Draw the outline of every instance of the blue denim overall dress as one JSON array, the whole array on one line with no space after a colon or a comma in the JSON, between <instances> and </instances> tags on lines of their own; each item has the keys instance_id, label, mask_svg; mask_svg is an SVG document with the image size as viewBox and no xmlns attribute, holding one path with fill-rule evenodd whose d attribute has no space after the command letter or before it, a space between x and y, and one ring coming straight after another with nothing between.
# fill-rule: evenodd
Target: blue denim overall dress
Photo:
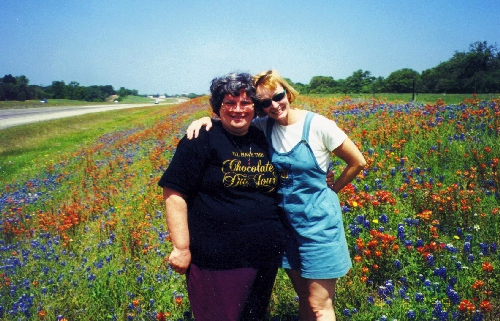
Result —
<instances>
[{"instance_id":1,"label":"blue denim overall dress","mask_svg":"<svg viewBox=\"0 0 500 321\"><path fill-rule=\"evenodd\" d=\"M314 113L307 112L301 140L291 151L284 153L277 152L272 146L271 134L275 121L268 117L266 135L269 141L273 164L278 169L280 178L279 193L281 198L280 204L291 227L289 233L282 268L300 270L302 277L312 279L330 279L344 276L352 266L343 225L340 204L336 193L329 188L326 183L326 172L320 168L308 143L310 125Z\"/></svg>"}]
</instances>

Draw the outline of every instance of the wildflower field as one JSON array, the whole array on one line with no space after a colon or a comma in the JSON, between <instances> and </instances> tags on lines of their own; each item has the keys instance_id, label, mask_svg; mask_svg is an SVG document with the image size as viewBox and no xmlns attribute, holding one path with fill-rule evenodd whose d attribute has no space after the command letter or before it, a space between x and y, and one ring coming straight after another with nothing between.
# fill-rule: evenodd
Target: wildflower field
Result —
<instances>
[{"instance_id":1,"label":"wildflower field","mask_svg":"<svg viewBox=\"0 0 500 321\"><path fill-rule=\"evenodd\" d=\"M369 164L352 184L339 193L353 266L352 271L337 283L336 309L339 320L500 320L500 176L498 171L500 154L500 98L482 101L473 97L451 106L439 100L432 104L390 102L385 99L315 98L305 96L294 102L295 106L317 112L335 120L360 148ZM168 110L153 125L137 126L107 134L71 153L61 154L49 161L40 160L31 175L21 175L11 182L2 182L0 193L0 320L192 320L184 279L164 264L170 249L161 192L156 183L169 162L188 122L197 116L210 114L207 97L200 97ZM297 320L297 298L284 273L280 270L269 308L269 320ZM336 172L341 172L342 163L333 157Z\"/></svg>"}]
</instances>

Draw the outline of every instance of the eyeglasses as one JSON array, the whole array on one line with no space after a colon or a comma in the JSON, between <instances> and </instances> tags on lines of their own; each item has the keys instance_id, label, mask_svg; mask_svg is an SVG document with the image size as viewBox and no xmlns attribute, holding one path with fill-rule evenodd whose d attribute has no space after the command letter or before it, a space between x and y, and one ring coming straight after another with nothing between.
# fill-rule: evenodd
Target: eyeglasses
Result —
<instances>
[{"instance_id":1,"label":"eyeglasses","mask_svg":"<svg viewBox=\"0 0 500 321\"><path fill-rule=\"evenodd\" d=\"M222 102L222 106L228 111L232 111L236 110L238 105L243 112L248 112L254 109L254 105L252 101L236 101L228 100L230 101L226 101Z\"/></svg>"},{"instance_id":2,"label":"eyeglasses","mask_svg":"<svg viewBox=\"0 0 500 321\"><path fill-rule=\"evenodd\" d=\"M259 104L261 108L268 108L271 106L272 102L272 101L277 102L279 102L283 100L286 94L286 89L284 89L283 92L275 94L271 99L265 99L260 101Z\"/></svg>"}]
</instances>

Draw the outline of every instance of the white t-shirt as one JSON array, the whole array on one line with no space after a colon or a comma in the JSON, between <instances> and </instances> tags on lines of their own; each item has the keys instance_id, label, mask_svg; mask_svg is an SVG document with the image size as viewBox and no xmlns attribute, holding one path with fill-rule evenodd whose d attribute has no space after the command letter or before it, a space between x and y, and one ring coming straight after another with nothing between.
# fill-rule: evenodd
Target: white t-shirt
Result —
<instances>
[{"instance_id":1,"label":"white t-shirt","mask_svg":"<svg viewBox=\"0 0 500 321\"><path fill-rule=\"evenodd\" d=\"M308 142L316 158L317 162L322 169L326 171L330 161L332 151L341 145L347 137L344 131L339 128L335 122L319 114L315 114L311 122ZM272 143L275 150L282 153L290 151L293 148L301 141L305 118L306 113L304 113L302 118L293 124L286 126L282 126L275 122L272 131ZM266 134L266 129L268 116L255 118L252 123Z\"/></svg>"}]
</instances>

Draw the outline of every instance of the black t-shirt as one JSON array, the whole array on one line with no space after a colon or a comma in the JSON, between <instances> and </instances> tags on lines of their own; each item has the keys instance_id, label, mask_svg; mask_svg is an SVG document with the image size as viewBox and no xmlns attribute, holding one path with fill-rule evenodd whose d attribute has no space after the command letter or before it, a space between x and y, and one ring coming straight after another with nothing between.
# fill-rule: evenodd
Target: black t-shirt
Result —
<instances>
[{"instance_id":1,"label":"black t-shirt","mask_svg":"<svg viewBox=\"0 0 500 321\"><path fill-rule=\"evenodd\" d=\"M269 157L268 143L262 132L251 126L246 136L235 136L226 131L220 122L214 122L212 129L207 132L203 127L198 138L189 140L185 137L179 142L174 157L157 185L170 188L184 194L188 207L188 220L190 236L190 247L193 263L203 268L224 269L243 267L256 267L279 260L284 240L284 231L276 201L277 175Z\"/></svg>"}]
</instances>

